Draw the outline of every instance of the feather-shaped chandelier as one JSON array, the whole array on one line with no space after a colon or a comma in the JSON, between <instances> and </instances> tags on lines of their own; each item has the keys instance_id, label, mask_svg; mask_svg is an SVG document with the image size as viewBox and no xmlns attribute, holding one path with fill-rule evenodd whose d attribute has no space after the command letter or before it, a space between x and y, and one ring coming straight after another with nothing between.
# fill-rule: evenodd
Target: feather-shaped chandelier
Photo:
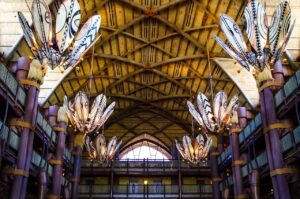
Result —
<instances>
[{"instance_id":1,"label":"feather-shaped chandelier","mask_svg":"<svg viewBox=\"0 0 300 199\"><path fill-rule=\"evenodd\" d=\"M246 20L246 33L252 48L248 49L242 33L239 27L232 18L224 14L221 15L220 20L220 24L221 28L228 40L228 46L219 37L215 36L216 41L220 44L225 51L242 66L253 73L259 83L266 80L272 80L271 68L281 57L291 36L295 24L295 20L291 26L291 10L288 1L284 1L278 5L270 21L267 17L265 6L254 0L250 0L247 5L244 12L244 16Z\"/></svg>"},{"instance_id":2,"label":"feather-shaped chandelier","mask_svg":"<svg viewBox=\"0 0 300 199\"><path fill-rule=\"evenodd\" d=\"M53 69L59 67L61 71L69 67L73 67L80 61L82 57L98 39L99 37L95 38L100 27L101 21L101 15L95 15L89 18L85 24L81 28L78 32L81 17L80 6L77 0L65 0L61 5L56 16L56 25L52 27L52 16L49 8L47 4L44 0L33 0L32 4L31 13L34 28L32 30L24 15L20 12L18 12L18 17L23 31L24 37L34 56L40 61L41 65L45 68L49 67ZM52 34L55 30L54 38Z\"/></svg>"},{"instance_id":3,"label":"feather-shaped chandelier","mask_svg":"<svg viewBox=\"0 0 300 199\"><path fill-rule=\"evenodd\" d=\"M234 112L238 107L239 103L238 102L238 95L233 96L228 104L227 94L223 91L219 91L215 96L213 101L212 106L208 99L204 94L200 92L197 97L197 106L198 112L195 107L191 101L187 101L187 106L188 104L189 111L193 117L201 127L205 129L205 131L214 134L218 133L222 133L229 124Z\"/></svg>"},{"instance_id":4,"label":"feather-shaped chandelier","mask_svg":"<svg viewBox=\"0 0 300 199\"><path fill-rule=\"evenodd\" d=\"M76 95L73 103L69 102L66 96L64 98L64 104L63 106L65 110L72 125L76 127L83 135L83 142L87 150L91 160L100 162L101 163L112 160L121 143L122 142L117 143L117 138L115 137L112 138L107 146L103 133L99 133L97 132L104 124L113 112L114 110L115 102L113 102L108 106L106 108L107 100L106 95L101 94L96 97L91 108L91 111L89 111L89 100L86 94L80 91Z\"/></svg>"},{"instance_id":5,"label":"feather-shaped chandelier","mask_svg":"<svg viewBox=\"0 0 300 199\"><path fill-rule=\"evenodd\" d=\"M184 160L188 162L193 164L198 165L206 161L209 150L212 144L212 139L209 137L205 137L201 134L199 134L196 138L192 138L192 139L188 136L183 136L182 142L182 146L175 138L175 143L178 150Z\"/></svg>"}]
</instances>

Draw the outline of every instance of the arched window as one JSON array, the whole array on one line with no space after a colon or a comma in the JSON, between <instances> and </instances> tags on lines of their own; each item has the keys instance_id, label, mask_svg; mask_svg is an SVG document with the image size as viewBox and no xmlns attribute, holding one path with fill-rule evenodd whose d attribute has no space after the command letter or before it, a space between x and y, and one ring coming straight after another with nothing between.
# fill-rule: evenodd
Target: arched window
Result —
<instances>
[{"instance_id":1,"label":"arched window","mask_svg":"<svg viewBox=\"0 0 300 199\"><path fill-rule=\"evenodd\" d=\"M155 161L162 160L168 161L168 160L172 158L171 154L167 150L168 148L156 138L153 137L147 134L144 134L144 135L137 137L128 144L123 147L119 156L120 160L138 160L147 159Z\"/></svg>"}]
</instances>

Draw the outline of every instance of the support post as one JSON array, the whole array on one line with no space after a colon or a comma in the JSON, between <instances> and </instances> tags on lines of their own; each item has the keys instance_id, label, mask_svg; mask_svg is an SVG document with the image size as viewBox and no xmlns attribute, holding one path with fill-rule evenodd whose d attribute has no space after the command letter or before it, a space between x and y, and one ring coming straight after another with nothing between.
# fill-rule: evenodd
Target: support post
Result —
<instances>
[{"instance_id":1,"label":"support post","mask_svg":"<svg viewBox=\"0 0 300 199\"><path fill-rule=\"evenodd\" d=\"M219 182L222 181L222 180L219 175L218 166L218 160L217 160L220 153L217 149L218 148L212 147L212 149L210 153L211 168L212 176L212 183L213 195L213 199L221 199L220 191L219 186Z\"/></svg>"},{"instance_id":2,"label":"support post","mask_svg":"<svg viewBox=\"0 0 300 199\"><path fill-rule=\"evenodd\" d=\"M73 178L69 181L72 182L72 199L77 199L78 197L78 192L80 176L80 172L82 155L82 149L79 145L74 148L73 154L75 157L74 156L74 161Z\"/></svg>"},{"instance_id":3,"label":"support post","mask_svg":"<svg viewBox=\"0 0 300 199\"><path fill-rule=\"evenodd\" d=\"M25 57L22 57L18 59L17 67L16 76L17 81L27 89L26 103L25 104L23 120L23 124L27 124L21 128L19 148L17 158L17 169L21 171L25 175L15 175L11 191L10 199L23 199L26 195L27 183L29 175L29 167L31 162L32 156L32 151L34 135L38 106L39 84L34 80L30 80L27 78L30 68L31 60ZM23 83L27 81L33 83L33 85L27 85Z\"/></svg>"},{"instance_id":4,"label":"support post","mask_svg":"<svg viewBox=\"0 0 300 199\"><path fill-rule=\"evenodd\" d=\"M52 108L56 111L58 111L57 116L57 124L56 124L53 129L57 134L58 139L56 149L55 159L49 160L49 163L53 165L53 173L52 194L52 198L60 198L61 193L62 181L63 158L65 147L66 130L67 124L66 116L62 116L66 114L63 110L63 108L61 112L57 106L56 106ZM53 115L52 114L49 108L49 115ZM60 118L65 118L63 119Z\"/></svg>"},{"instance_id":5,"label":"support post","mask_svg":"<svg viewBox=\"0 0 300 199\"><path fill-rule=\"evenodd\" d=\"M111 168L110 183L110 198L113 199L113 186L114 182L113 184L114 180L114 162L111 162L112 166L111 164Z\"/></svg>"},{"instance_id":6,"label":"support post","mask_svg":"<svg viewBox=\"0 0 300 199\"><path fill-rule=\"evenodd\" d=\"M250 180L248 181L250 181L251 189L251 198L255 199L259 199L260 197L260 191L259 176L259 172L257 170L253 170L250 176Z\"/></svg>"},{"instance_id":7,"label":"support post","mask_svg":"<svg viewBox=\"0 0 300 199\"><path fill-rule=\"evenodd\" d=\"M271 172L275 170L284 168L285 166L282 155L281 147L280 142L280 132L278 128L273 128L274 124L278 124L279 121L277 120L276 115L275 102L273 92L273 86L263 86L267 83L273 82L269 81L262 85L260 91L260 103L261 107L260 111L261 115L265 141L268 160L268 164ZM275 199L290 199L290 193L287 179L284 173L277 175L271 176L274 190L274 195ZM282 71L282 65L281 61L277 61L273 68L274 69L273 74L274 78L274 82L277 82L277 84L283 84L284 79Z\"/></svg>"},{"instance_id":8,"label":"support post","mask_svg":"<svg viewBox=\"0 0 300 199\"><path fill-rule=\"evenodd\" d=\"M230 130L230 144L232 148L232 167L233 181L234 187L233 185L234 191L234 197L237 198L248 198L248 196L244 192L242 179L242 175L241 166L245 164L245 162L241 159L239 149L239 142L238 135L245 126L246 126L247 122L247 109L244 107L239 107L237 111L239 121L238 124L232 124L232 126Z\"/></svg>"},{"instance_id":9,"label":"support post","mask_svg":"<svg viewBox=\"0 0 300 199\"><path fill-rule=\"evenodd\" d=\"M181 158L180 153L179 155L177 151L178 163L178 189L179 199L182 199L182 182L181 167Z\"/></svg>"}]
</instances>

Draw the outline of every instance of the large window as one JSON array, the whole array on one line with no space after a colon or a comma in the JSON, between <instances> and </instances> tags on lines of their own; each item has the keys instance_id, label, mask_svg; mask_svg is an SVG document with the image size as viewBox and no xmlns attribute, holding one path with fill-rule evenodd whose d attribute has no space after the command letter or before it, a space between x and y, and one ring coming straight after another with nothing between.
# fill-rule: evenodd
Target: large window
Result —
<instances>
[{"instance_id":1,"label":"large window","mask_svg":"<svg viewBox=\"0 0 300 199\"><path fill-rule=\"evenodd\" d=\"M121 152L119 158L122 160L141 160L145 159L154 160L166 160L166 161L172 158L171 154L166 150L169 149L158 140L154 140L154 138L149 136L150 135L144 135L140 137L135 138L137 139L131 140L134 141L128 144L130 145L125 145L125 146Z\"/></svg>"},{"instance_id":2,"label":"large window","mask_svg":"<svg viewBox=\"0 0 300 199\"><path fill-rule=\"evenodd\" d=\"M144 159L159 160L163 160L163 159L167 160L168 159L159 149L148 146L143 145L130 150L121 157L121 161L122 160L126 159L124 160L130 159L128 160Z\"/></svg>"}]
</instances>

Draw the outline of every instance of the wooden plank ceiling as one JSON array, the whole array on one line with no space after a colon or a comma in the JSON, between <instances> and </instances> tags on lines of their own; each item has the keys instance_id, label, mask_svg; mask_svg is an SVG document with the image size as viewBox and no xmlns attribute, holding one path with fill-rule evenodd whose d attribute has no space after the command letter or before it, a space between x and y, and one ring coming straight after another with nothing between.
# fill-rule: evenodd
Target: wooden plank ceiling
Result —
<instances>
[{"instance_id":1,"label":"wooden plank ceiling","mask_svg":"<svg viewBox=\"0 0 300 199\"><path fill-rule=\"evenodd\" d=\"M83 11L83 23L90 16L96 13L101 14L102 22L100 32L103 38L94 46L94 59L92 51L87 54L84 60L67 75L46 101L44 107L61 103L65 94L71 99L78 91L82 90L90 94L91 98L101 93L105 93L111 101L116 101L116 107L115 111L105 126L105 134L109 137L116 135L122 138L124 143L136 136L147 133L157 138L168 146L172 145L175 137L179 138L191 132L191 123L192 119L187 110L186 101L201 92L211 95L209 80L211 70L214 93L224 89L231 97L235 94L240 92L238 88L222 69L212 60L217 57L228 57L213 39L213 35L217 35L224 39L224 35L220 31L218 27L220 13L227 13L241 24L240 20L245 1L239 0L124 0L81 0L80 4ZM245 97L241 93L240 104L250 107ZM211 66L209 67L207 51L209 51Z\"/></svg>"}]
</instances>

